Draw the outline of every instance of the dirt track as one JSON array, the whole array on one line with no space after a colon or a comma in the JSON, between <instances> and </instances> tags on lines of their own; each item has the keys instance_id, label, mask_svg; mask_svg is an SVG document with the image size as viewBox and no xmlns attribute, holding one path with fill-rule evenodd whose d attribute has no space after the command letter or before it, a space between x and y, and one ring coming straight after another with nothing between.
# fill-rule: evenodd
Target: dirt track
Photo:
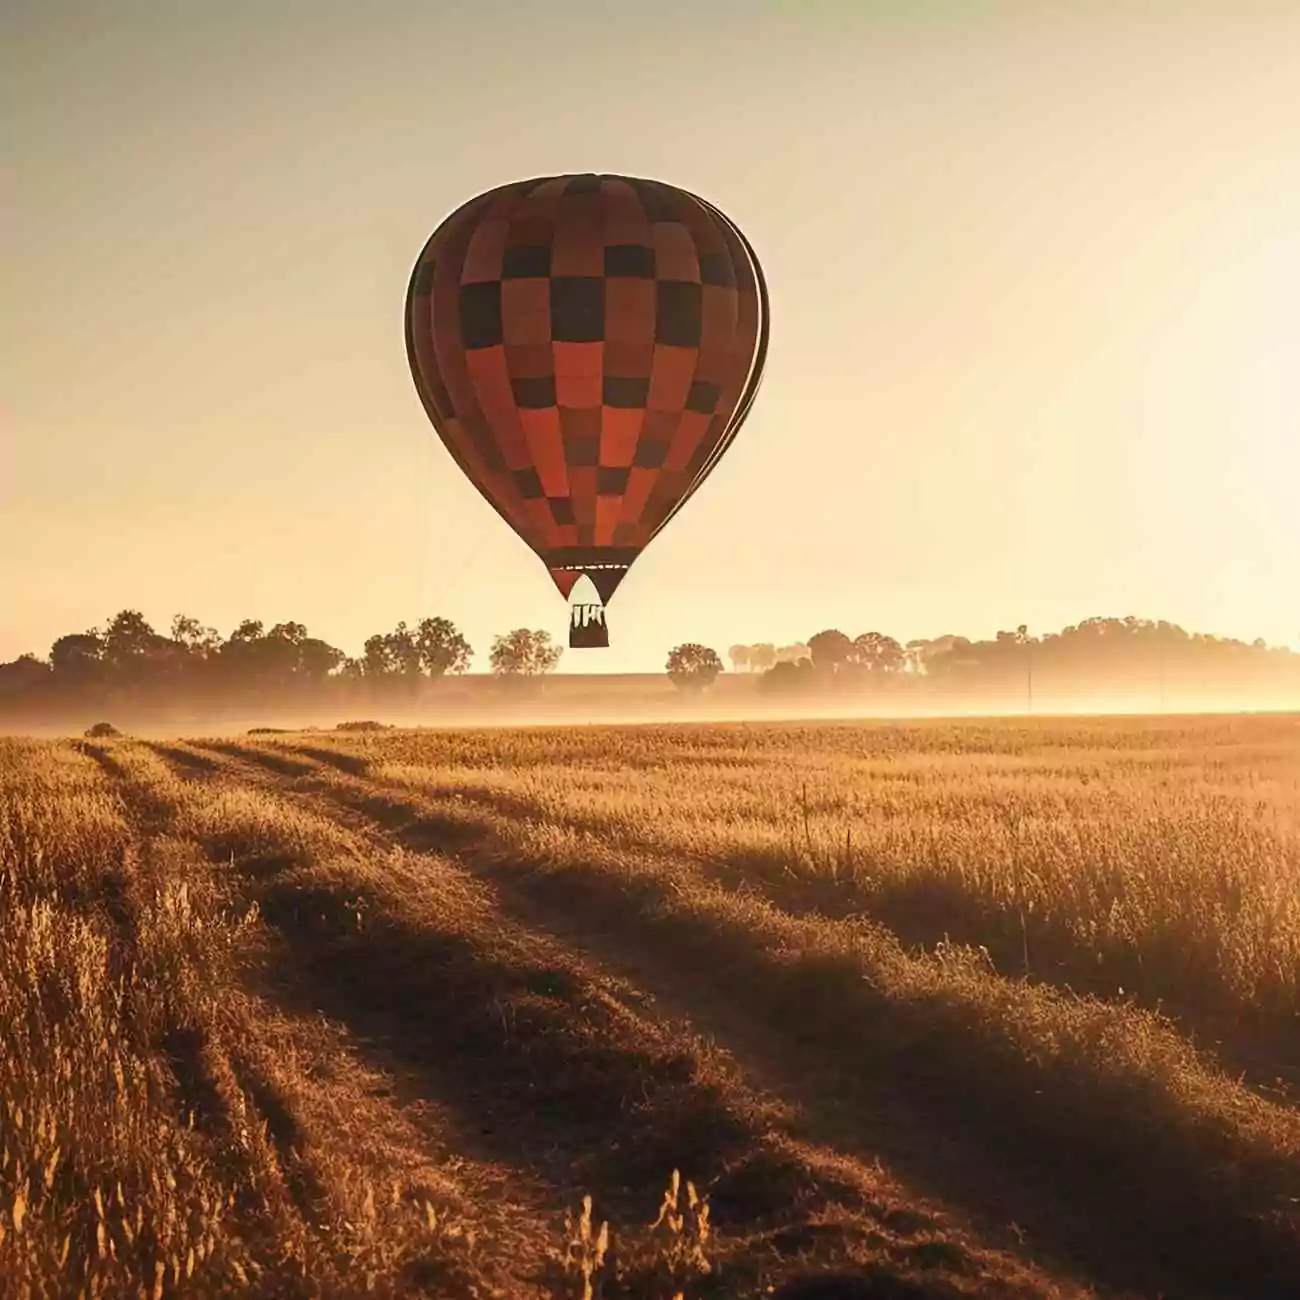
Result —
<instances>
[{"instance_id":1,"label":"dirt track","mask_svg":"<svg viewBox=\"0 0 1300 1300\"><path fill-rule=\"evenodd\" d=\"M617 1225L650 1219L672 1168L710 1182L713 1225L754 1256L737 1277L784 1272L782 1258L852 1267L870 1294L908 1294L960 1292L1036 1295L1074 1288L985 1247L961 1216L926 1202L882 1172L868 1137L892 1127L878 1109L862 1110L832 1090L833 1077L801 1068L777 1033L751 1021L713 988L708 972L681 961L647 932L639 945L584 919L579 909L518 886L486 846L486 828L446 822L313 758L233 746L157 748L191 779L248 783L341 824L390 869L381 887L368 897L359 880L308 891L298 879L277 890L275 864L254 863L263 911L292 955L279 969L276 996L282 1006L320 1011L360 1042L368 1065L400 1083L394 1101L424 1106L436 1098L443 1122L441 1142L501 1179L501 1187L541 1224L588 1192ZM357 932L340 934L327 917L356 885Z\"/></svg>"}]
</instances>

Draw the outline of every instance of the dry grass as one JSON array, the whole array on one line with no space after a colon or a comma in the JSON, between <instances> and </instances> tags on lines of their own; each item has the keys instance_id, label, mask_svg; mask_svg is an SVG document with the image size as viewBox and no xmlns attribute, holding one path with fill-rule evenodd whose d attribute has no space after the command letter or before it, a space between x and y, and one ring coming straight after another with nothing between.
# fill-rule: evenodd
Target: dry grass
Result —
<instances>
[{"instance_id":1,"label":"dry grass","mask_svg":"<svg viewBox=\"0 0 1300 1300\"><path fill-rule=\"evenodd\" d=\"M1086 1290L1275 1297L1300 1284L1300 727L1284 718L1214 720L572 729L293 737L156 748L130 741L0 745L0 1295L744 1295L836 1268L844 1296L1066 1295Z\"/></svg>"},{"instance_id":2,"label":"dry grass","mask_svg":"<svg viewBox=\"0 0 1300 1300\"><path fill-rule=\"evenodd\" d=\"M1201 722L1006 724L697 728L516 733L504 742L485 732L470 738L408 733L350 748L379 780L462 797L554 825L593 832L605 843L686 858L766 889L782 903L878 916L906 939L930 946L947 939L986 947L999 970L1168 1008L1216 1031L1233 1021L1295 1033L1300 1005L1300 726L1293 719Z\"/></svg>"},{"instance_id":3,"label":"dry grass","mask_svg":"<svg viewBox=\"0 0 1300 1300\"><path fill-rule=\"evenodd\" d=\"M201 1052L193 1033L211 1014L212 982L220 981L240 926L202 886L182 845L163 842L145 865L119 799L91 762L65 749L50 746L2 752L6 820L0 828L0 891L6 920L0 949L0 1017L5 1049L0 1065L5 1121L1 1133L6 1282L39 1294L111 1294L130 1283L157 1295L189 1278L246 1278L251 1258L229 1229L243 1184L244 1162L220 1158L170 1097L195 1078ZM168 1068L168 1048L176 1053L178 1070Z\"/></svg>"},{"instance_id":4,"label":"dry grass","mask_svg":"<svg viewBox=\"0 0 1300 1300\"><path fill-rule=\"evenodd\" d=\"M457 1219L446 1190L355 1165L327 1151L316 1169L294 1149L296 1096L309 1083L286 1060L286 1048L327 1059L329 1047L292 1033L242 988L265 946L256 909L223 883L190 833L197 828L253 845L301 846L315 827L289 820L273 829L267 802L229 790L190 803L178 782L143 748L120 746L109 760L114 782L89 758L63 747L5 746L0 756L5 803L0 838L0 903L7 920L0 949L0 1093L4 1107L0 1138L0 1292L31 1296L423 1293L418 1279L470 1279L483 1270L459 1260L472 1236ZM155 780L132 819L132 798L151 775Z\"/></svg>"}]
</instances>

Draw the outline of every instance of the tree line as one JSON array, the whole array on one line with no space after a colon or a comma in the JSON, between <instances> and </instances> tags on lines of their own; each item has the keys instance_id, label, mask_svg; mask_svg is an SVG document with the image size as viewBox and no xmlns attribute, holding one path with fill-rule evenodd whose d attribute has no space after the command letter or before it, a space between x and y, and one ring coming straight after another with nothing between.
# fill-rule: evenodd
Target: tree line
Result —
<instances>
[{"instance_id":1,"label":"tree line","mask_svg":"<svg viewBox=\"0 0 1300 1300\"><path fill-rule=\"evenodd\" d=\"M0 712L52 714L90 708L139 712L186 710L207 715L268 708L414 704L441 678L467 673L475 651L451 620L430 616L368 637L356 658L314 636L301 623L243 620L227 637L187 615L177 615L164 635L135 610L122 610L101 628L60 636L44 658L29 653L0 666ZM1151 704L1212 694L1272 695L1300 700L1300 655L1287 649L1186 631L1173 623L1131 618L1091 618L1058 631L1032 636L1025 625L982 641L954 635L903 642L875 630L852 636L832 627L793 644L732 645L727 653L734 674L754 677L757 690L774 694L825 691L908 692L1007 702L1128 692ZM546 631L518 628L494 637L487 658L491 673L504 684L521 684L553 672L563 652ZM671 682L687 691L710 687L725 670L716 650L688 641L673 648L665 666Z\"/></svg>"},{"instance_id":2,"label":"tree line","mask_svg":"<svg viewBox=\"0 0 1300 1300\"><path fill-rule=\"evenodd\" d=\"M0 665L0 707L60 708L90 706L141 708L182 705L202 709L319 703L328 698L396 702L418 698L433 680L468 671L475 651L453 622L443 617L427 617L366 638L360 657L351 657L293 621L266 626L259 620L244 620L226 637L189 615L176 615L166 635L156 630L137 610L122 610L101 627L58 637L44 659L31 653ZM495 637L487 657L493 674L507 682L538 677L554 670L563 652L546 631L519 628Z\"/></svg>"},{"instance_id":3,"label":"tree line","mask_svg":"<svg viewBox=\"0 0 1300 1300\"><path fill-rule=\"evenodd\" d=\"M1035 691L1048 696L1112 693L1140 695L1151 703L1164 703L1170 696L1241 692L1270 692L1300 698L1300 655L1284 647L1269 647L1262 638L1250 642L1188 631L1171 622L1130 617L1092 617L1055 632L1032 635L1025 624L983 640L954 635L903 642L875 630L851 636L836 628L822 630L805 641L785 646L768 643L732 645L727 653L734 672L757 675L759 689L779 694L819 690L923 690L1005 698L1022 694L1031 706ZM667 666L668 675L681 687L697 688L711 684L722 670L722 661L714 650L689 642L672 650Z\"/></svg>"}]
</instances>

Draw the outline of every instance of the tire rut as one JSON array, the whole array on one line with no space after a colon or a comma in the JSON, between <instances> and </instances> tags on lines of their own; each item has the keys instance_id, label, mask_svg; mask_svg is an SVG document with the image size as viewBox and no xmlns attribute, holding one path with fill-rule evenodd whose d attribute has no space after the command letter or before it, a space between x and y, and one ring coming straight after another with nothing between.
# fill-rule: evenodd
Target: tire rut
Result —
<instances>
[{"instance_id":1,"label":"tire rut","mask_svg":"<svg viewBox=\"0 0 1300 1300\"><path fill-rule=\"evenodd\" d=\"M927 880L880 887L831 870L792 869L787 852L769 849L717 855L678 852L670 842L622 827L609 843L640 858L689 868L725 890L753 893L792 916L835 924L863 919L877 921L896 934L906 948L928 952L951 942L985 948L994 969L1005 977L1118 1004L1133 1002L1160 1011L1191 1037L1210 1046L1202 1048L1231 1075L1245 1074L1245 1081L1261 1098L1295 1106L1300 1100L1300 1053L1289 1014L1244 1016L1239 1002L1222 1003L1214 1014L1166 989L1163 996L1142 993L1141 954L1098 965L1093 954L1079 952L1077 935L1063 922L1040 916L1006 915L948 881ZM519 821L549 820L580 835L605 835L608 831L595 813L545 809L528 796L483 785L428 787L426 795ZM295 777L309 777L320 763L356 778L368 775L368 760L327 746L282 742L260 762ZM1066 954L1060 968L1039 967L1029 956L1044 950ZM230 757L253 751L232 741L219 746ZM835 864L841 869L851 858L851 849Z\"/></svg>"},{"instance_id":2,"label":"tire rut","mask_svg":"<svg viewBox=\"0 0 1300 1300\"><path fill-rule=\"evenodd\" d=\"M316 1240L315 1255L349 1250L338 1234L354 1226L340 1220L357 1213L360 1192L339 1187L331 1169L313 1159L310 1148L328 1156L328 1145L312 1141L294 1100L276 1082L275 1054L262 1039L266 1021L244 989L229 989L215 1016L169 1014L153 1047L174 1081L172 1099L181 1124L206 1138L216 1160L240 1173L236 1203L247 1235L274 1238L284 1229L286 1215ZM471 1192L441 1173L432 1151L405 1162L422 1170L426 1192L422 1201L418 1185L404 1194L407 1212L446 1220L452 1235L444 1239L448 1249L426 1249L407 1262L400 1294L476 1296L540 1294L519 1260L540 1273L546 1258L545 1218L538 1203L511 1204L509 1213L482 1216ZM113 779L142 845L140 856L147 863L159 838L175 834L173 802L137 778L108 752L93 755ZM310 1025L318 1010L302 1006L301 1032L285 1030L295 1019L281 1016L280 1044L296 1055L313 1035ZM396 1126L382 1112L383 1100L371 1084L361 1104L379 1128ZM186 770L211 775L212 768L195 754ZM468 1181L480 1187L493 1179L470 1168ZM162 864L150 872L151 882L159 885L167 874ZM378 1171L361 1165L362 1182ZM517 1222L535 1225L521 1234ZM167 756L179 763L181 750Z\"/></svg>"},{"instance_id":3,"label":"tire rut","mask_svg":"<svg viewBox=\"0 0 1300 1300\"><path fill-rule=\"evenodd\" d=\"M630 944L626 926L603 937L520 887L520 881L507 873L486 869L475 849L482 841L482 828L433 817L412 828L409 808L396 812L386 796L348 785L323 787L305 771L287 788L270 776L270 788L293 797L384 844L396 839L418 854L449 853L476 878L487 881L512 931L560 945L557 949L613 973L643 1004L647 993L657 1018L721 1044L728 1058L740 1062L739 1074L759 1096L778 1098L789 1117L783 1127L799 1158L833 1181L833 1166L879 1171L879 1148L861 1140L860 1116L827 1105L825 1088L832 1082L825 1071L800 1079L800 1070L792 1067L788 1040L755 1025L744 1009L724 995L714 996L689 963L675 972L643 951L644 933ZM962 1213L916 1206L917 1197L907 1192L886 1208L875 1207L877 1219L897 1229L934 1230L941 1221L960 1236L970 1236L1024 1258L1024 1243L1003 1233L999 1242L985 1224L980 1232ZM724 1177L712 1192L719 1213L740 1219L753 1212L752 1198L761 1191L760 1165L736 1171L730 1186ZM253 783L269 779L257 770L260 751L239 745L222 745L219 752ZM1069 1270L1053 1269L1061 1290L1074 1289ZM279 754L265 767L277 776L285 767ZM937 1260L942 1254L942 1245L929 1242L923 1249ZM601 1135L592 1131L575 1145L581 1150ZM717 1139L705 1130L693 1139L698 1143ZM843 1096L846 1080L833 1081ZM792 1242L791 1228L777 1228Z\"/></svg>"}]
</instances>

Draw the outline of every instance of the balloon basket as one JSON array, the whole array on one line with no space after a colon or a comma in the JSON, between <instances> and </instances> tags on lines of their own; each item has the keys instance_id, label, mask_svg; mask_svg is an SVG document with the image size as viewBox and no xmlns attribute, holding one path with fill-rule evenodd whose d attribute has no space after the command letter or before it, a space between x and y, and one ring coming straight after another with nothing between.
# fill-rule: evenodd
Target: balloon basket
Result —
<instances>
[{"instance_id":1,"label":"balloon basket","mask_svg":"<svg viewBox=\"0 0 1300 1300\"><path fill-rule=\"evenodd\" d=\"M609 644L608 627L605 619L603 606L580 604L572 606L569 639L569 648L607 648Z\"/></svg>"}]
</instances>

